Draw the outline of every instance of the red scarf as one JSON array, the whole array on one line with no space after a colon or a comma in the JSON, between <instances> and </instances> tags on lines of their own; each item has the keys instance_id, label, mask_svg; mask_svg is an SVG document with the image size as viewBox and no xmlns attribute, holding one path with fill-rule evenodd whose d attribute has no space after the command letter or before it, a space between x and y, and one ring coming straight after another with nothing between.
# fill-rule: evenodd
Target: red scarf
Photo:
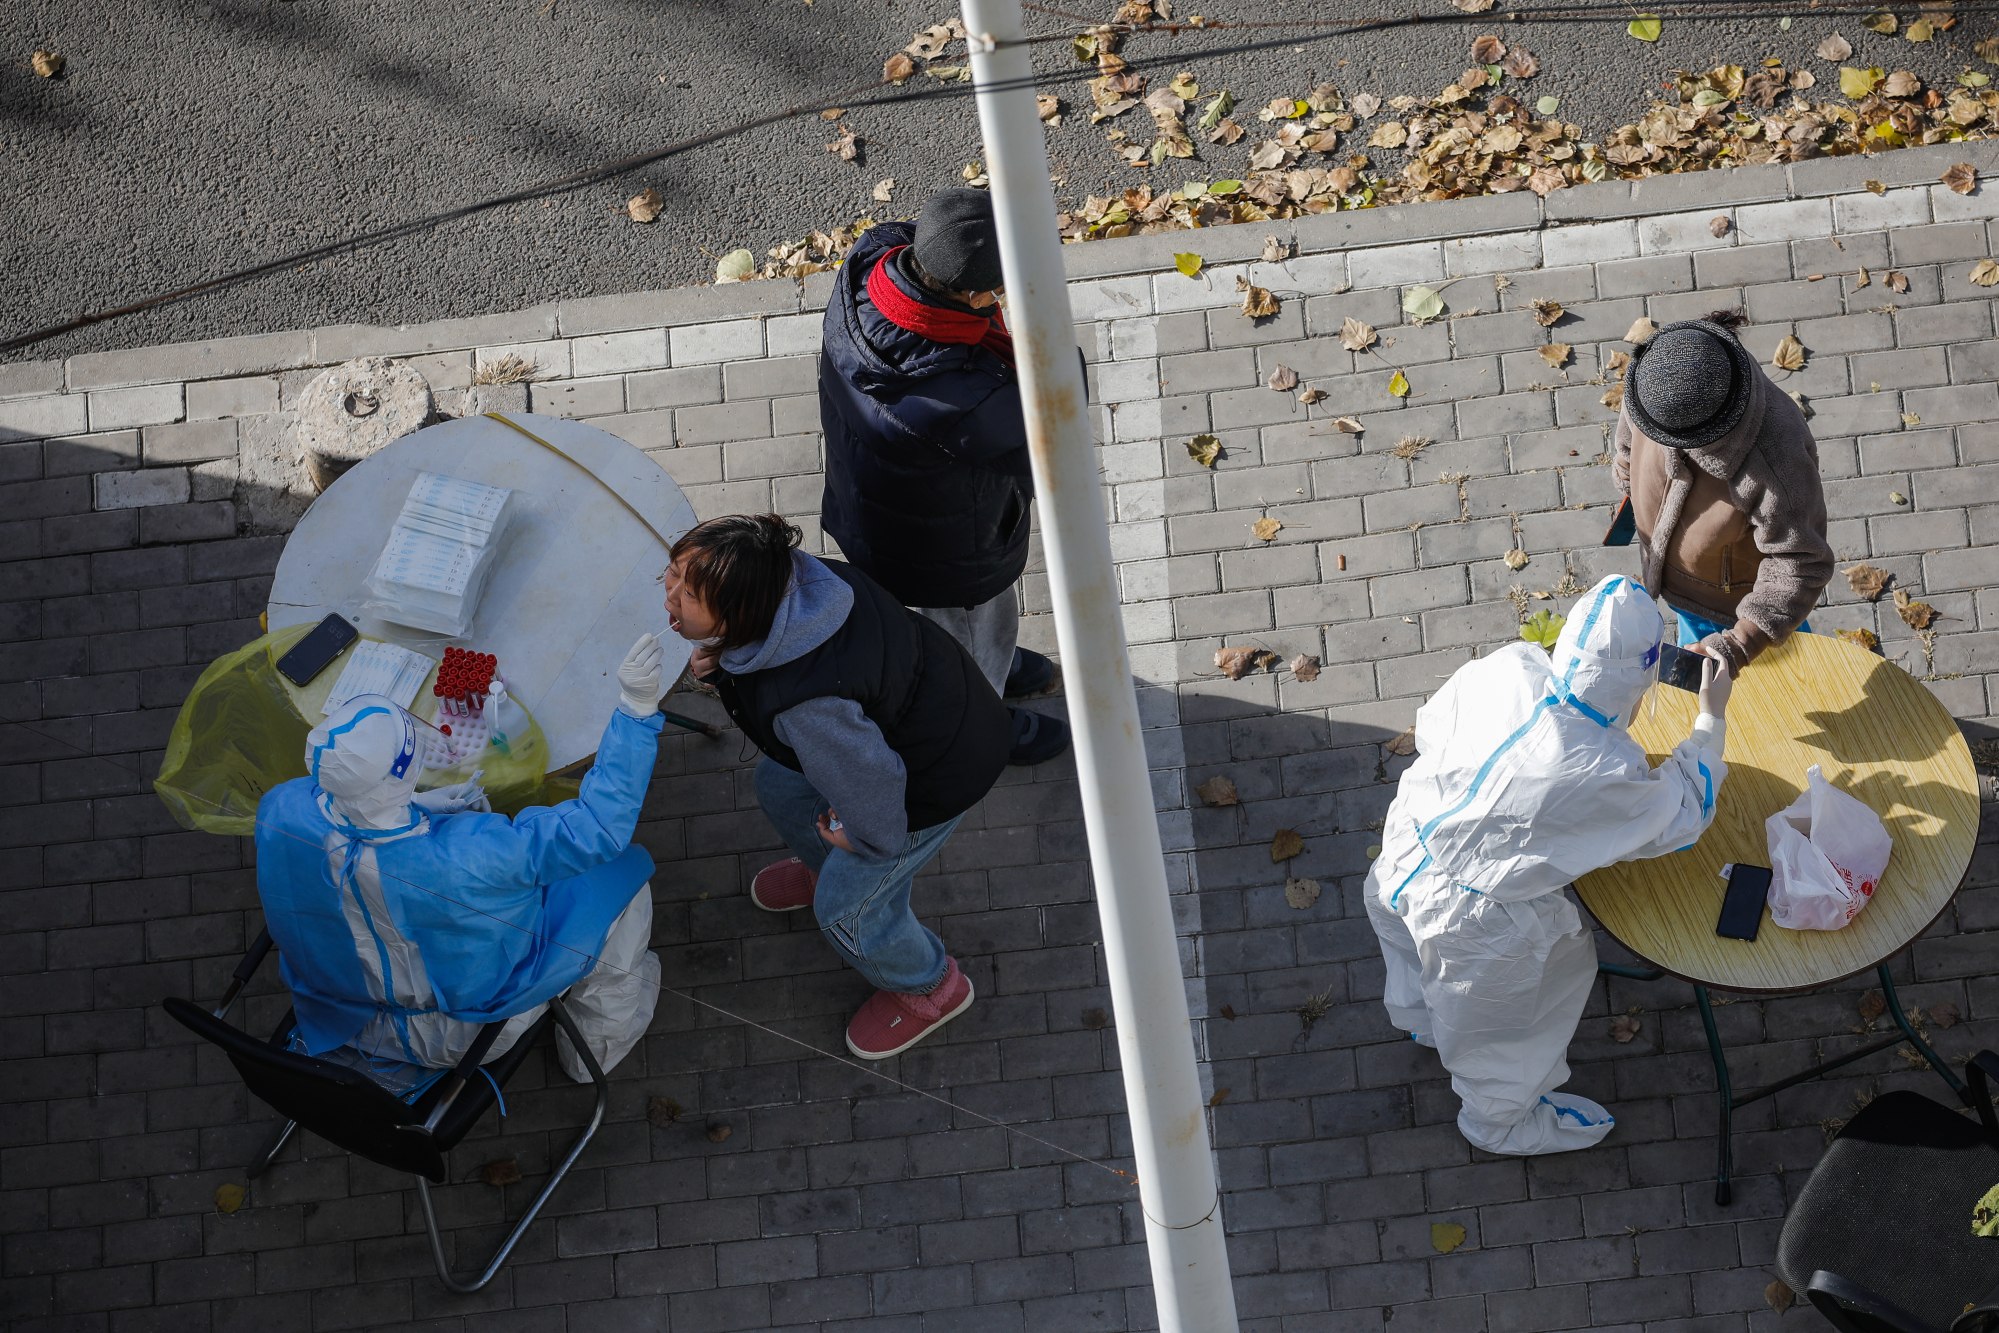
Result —
<instances>
[{"instance_id":1,"label":"red scarf","mask_svg":"<svg viewBox=\"0 0 1999 1333\"><path fill-rule=\"evenodd\" d=\"M1011 367L1015 364L1012 338L996 305L990 315L927 303L904 292L888 271L896 255L907 246L897 246L885 251L866 279L867 298L886 319L897 327L940 343L983 347Z\"/></svg>"}]
</instances>

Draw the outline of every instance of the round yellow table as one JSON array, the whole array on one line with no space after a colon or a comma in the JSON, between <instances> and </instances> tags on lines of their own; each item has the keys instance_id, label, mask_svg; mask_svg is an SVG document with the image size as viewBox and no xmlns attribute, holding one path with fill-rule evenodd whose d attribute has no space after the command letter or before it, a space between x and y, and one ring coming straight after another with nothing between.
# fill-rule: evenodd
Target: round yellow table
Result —
<instances>
[{"instance_id":1,"label":"round yellow table","mask_svg":"<svg viewBox=\"0 0 1999 1333\"><path fill-rule=\"evenodd\" d=\"M1693 848L1664 857L1623 863L1587 875L1574 886L1581 900L1611 936L1657 971L1636 972L1606 965L1607 972L1645 977L1668 974L1693 982L1715 1065L1721 1106L1717 1202L1729 1202L1731 1110L1903 1041L1911 1041L1960 1096L1964 1086L1915 1031L1902 1008L1887 963L1937 919L1965 878L1979 825L1978 785L1969 749L1954 719L1936 698L1896 665L1832 636L1799 633L1761 655L1736 681L1727 714L1726 772L1712 826ZM1880 815L1893 841L1892 857L1867 907L1838 931L1795 931L1773 925L1766 909L1755 941L1722 938L1714 932L1726 886L1720 868L1728 863L1769 864L1765 821L1805 790L1805 770L1811 765ZM1812 990L1870 968L1875 968L1898 1033L1748 1094L1734 1095L1712 1014L1710 988L1761 995ZM1655 684L1629 729L1656 764L1688 736L1697 708L1693 693Z\"/></svg>"}]
</instances>

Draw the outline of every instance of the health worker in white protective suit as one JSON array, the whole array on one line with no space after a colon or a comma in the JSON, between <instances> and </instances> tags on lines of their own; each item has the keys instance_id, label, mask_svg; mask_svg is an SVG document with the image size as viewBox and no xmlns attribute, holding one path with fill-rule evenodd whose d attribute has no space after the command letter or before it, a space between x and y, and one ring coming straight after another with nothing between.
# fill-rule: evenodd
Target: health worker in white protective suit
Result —
<instances>
[{"instance_id":1,"label":"health worker in white protective suit","mask_svg":"<svg viewBox=\"0 0 1999 1333\"><path fill-rule=\"evenodd\" d=\"M1519 641L1461 667L1417 714L1417 758L1402 776L1364 892L1386 963L1385 1004L1392 1023L1438 1051L1462 1104L1458 1125L1472 1145L1498 1154L1544 1154L1591 1146L1610 1132L1613 1118L1593 1100L1554 1091L1570 1076L1565 1055L1597 972L1593 938L1563 889L1580 876L1617 862L1663 855L1691 846L1710 824L1726 769L1722 757L1729 676L1711 660L1704 664L1700 711L1691 735L1655 770L1626 728L1658 671L1663 621L1659 607L1637 583L1615 576L1598 583L1572 608L1552 655Z\"/></svg>"},{"instance_id":2,"label":"health worker in white protective suit","mask_svg":"<svg viewBox=\"0 0 1999 1333\"><path fill-rule=\"evenodd\" d=\"M508 1020L490 1056L506 1051L559 994L600 1067L608 1071L628 1054L650 1024L657 996L660 962L650 950L652 858L632 841L657 750L663 650L646 634L618 670L621 697L576 799L507 816L485 812L484 793L473 782L418 793L425 724L384 697L363 695L340 707L307 737L307 776L275 786L260 801L255 828L259 892L298 1019L298 1043L307 1053L352 1062L398 1092L421 1085L430 1072L456 1065L485 1023ZM558 1057L572 1079L589 1080L582 1061L558 1032Z\"/></svg>"}]
</instances>

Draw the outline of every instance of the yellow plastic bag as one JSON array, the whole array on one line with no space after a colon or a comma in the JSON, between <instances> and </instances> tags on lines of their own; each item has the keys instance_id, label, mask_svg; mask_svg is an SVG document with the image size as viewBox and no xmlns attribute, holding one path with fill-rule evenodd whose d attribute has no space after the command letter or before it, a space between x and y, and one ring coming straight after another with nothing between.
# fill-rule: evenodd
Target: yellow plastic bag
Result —
<instances>
[{"instance_id":1,"label":"yellow plastic bag","mask_svg":"<svg viewBox=\"0 0 1999 1333\"><path fill-rule=\"evenodd\" d=\"M211 663L192 688L172 728L155 791L177 821L187 829L234 836L252 835L257 804L268 789L306 773L304 751L310 724L297 710L275 663L314 627L308 624L269 633ZM427 788L467 779L478 769L494 810L512 815L527 805L553 803L576 795L576 781L547 775L548 748L545 736L523 707L526 724L509 737L508 754L488 746L480 757L451 770L426 770L421 784Z\"/></svg>"}]
</instances>

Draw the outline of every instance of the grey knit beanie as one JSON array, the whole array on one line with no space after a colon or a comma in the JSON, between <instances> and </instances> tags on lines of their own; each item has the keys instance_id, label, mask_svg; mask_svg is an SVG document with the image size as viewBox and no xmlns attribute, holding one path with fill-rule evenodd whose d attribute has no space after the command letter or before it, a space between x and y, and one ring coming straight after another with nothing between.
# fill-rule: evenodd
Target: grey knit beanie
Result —
<instances>
[{"instance_id":1,"label":"grey knit beanie","mask_svg":"<svg viewBox=\"0 0 1999 1333\"><path fill-rule=\"evenodd\" d=\"M960 187L941 191L929 197L919 215L912 244L913 254L926 275L955 291L985 292L1001 288L1003 279L992 197L987 191Z\"/></svg>"},{"instance_id":2,"label":"grey knit beanie","mask_svg":"<svg viewBox=\"0 0 1999 1333\"><path fill-rule=\"evenodd\" d=\"M1670 324L1634 352L1624 401L1636 426L1648 437L1671 448L1700 448L1724 436L1739 424L1747 409L1756 368L1753 358L1730 330L1704 319Z\"/></svg>"}]
</instances>

